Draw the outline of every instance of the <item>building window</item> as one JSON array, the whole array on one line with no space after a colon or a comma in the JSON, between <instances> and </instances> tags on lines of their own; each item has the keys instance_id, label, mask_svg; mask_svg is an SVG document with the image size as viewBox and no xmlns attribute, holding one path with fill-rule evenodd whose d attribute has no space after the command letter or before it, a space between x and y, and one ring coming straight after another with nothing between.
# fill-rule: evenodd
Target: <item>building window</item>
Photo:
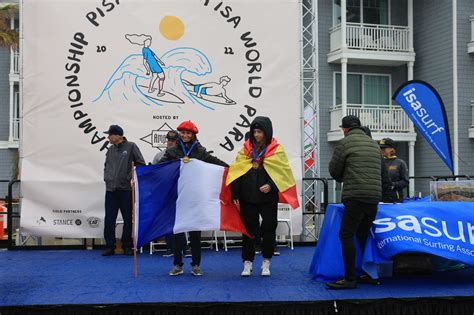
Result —
<instances>
[{"instance_id":1,"label":"building window","mask_svg":"<svg viewBox=\"0 0 474 315\"><path fill-rule=\"evenodd\" d=\"M390 75L361 74L349 73L347 77L347 104L365 104L386 105L390 104ZM335 73L335 105L340 105L342 102L341 93L341 73Z\"/></svg>"},{"instance_id":2,"label":"building window","mask_svg":"<svg viewBox=\"0 0 474 315\"><path fill-rule=\"evenodd\" d=\"M363 7L363 17L364 23L371 24L381 24L385 25L389 24L388 19L388 0L364 0Z\"/></svg>"},{"instance_id":3,"label":"building window","mask_svg":"<svg viewBox=\"0 0 474 315\"><path fill-rule=\"evenodd\" d=\"M346 3L346 21L349 22L360 23L361 19L361 1L359 0L347 0ZM341 23L341 0L334 0L333 5L333 14L335 26L336 25Z\"/></svg>"},{"instance_id":4,"label":"building window","mask_svg":"<svg viewBox=\"0 0 474 315\"><path fill-rule=\"evenodd\" d=\"M362 75L356 74L348 74L347 79L347 102L350 104L363 104L362 91ZM336 105L342 104L341 91L341 74L336 72Z\"/></svg>"},{"instance_id":5,"label":"building window","mask_svg":"<svg viewBox=\"0 0 474 315\"><path fill-rule=\"evenodd\" d=\"M389 19L389 0L346 0L346 21L354 23L377 24L387 25L390 24ZM341 23L341 0L333 0L333 24L336 25Z\"/></svg>"}]
</instances>

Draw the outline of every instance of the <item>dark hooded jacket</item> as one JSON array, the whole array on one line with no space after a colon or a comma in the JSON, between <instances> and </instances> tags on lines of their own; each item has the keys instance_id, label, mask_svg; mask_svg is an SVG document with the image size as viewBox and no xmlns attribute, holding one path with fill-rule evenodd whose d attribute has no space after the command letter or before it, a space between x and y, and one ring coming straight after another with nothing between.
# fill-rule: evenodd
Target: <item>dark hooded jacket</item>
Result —
<instances>
[{"instance_id":1,"label":"dark hooded jacket","mask_svg":"<svg viewBox=\"0 0 474 315\"><path fill-rule=\"evenodd\" d=\"M245 174L233 182L231 188L232 186L233 199L237 199L244 202L256 204L271 203L278 203L278 189L264 168L263 153L261 157L260 167L257 169L252 168ZM265 142L264 149L271 141L273 137L272 121L267 117L257 116L251 124L250 128L249 141L253 144L256 142L253 133L256 128L263 131L265 135ZM266 193L261 192L259 188L266 184L270 185L270 192ZM256 152L257 156L260 152Z\"/></svg>"},{"instance_id":2,"label":"dark hooded jacket","mask_svg":"<svg viewBox=\"0 0 474 315\"><path fill-rule=\"evenodd\" d=\"M198 143L189 154L189 158L193 158L212 164L219 165L224 167L228 167L228 164L224 162L216 157L212 155L199 143ZM183 158L185 155L180 143L183 140L179 139L177 145L171 147L166 150L163 156L159 161L159 163ZM198 140L194 137L193 138L195 139L187 143L184 143L186 150L189 150L194 140Z\"/></svg>"}]
</instances>

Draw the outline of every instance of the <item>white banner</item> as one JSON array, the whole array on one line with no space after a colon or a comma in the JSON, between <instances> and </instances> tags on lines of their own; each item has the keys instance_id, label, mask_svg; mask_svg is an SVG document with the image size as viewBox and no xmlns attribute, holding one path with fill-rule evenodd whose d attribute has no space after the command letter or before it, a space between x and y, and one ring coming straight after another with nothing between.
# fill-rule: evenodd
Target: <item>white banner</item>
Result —
<instances>
[{"instance_id":1,"label":"white banner","mask_svg":"<svg viewBox=\"0 0 474 315\"><path fill-rule=\"evenodd\" d=\"M151 162L155 154L165 148L165 133L176 128L180 122L191 119L200 129L198 139L213 154L230 164L243 144L243 138L254 116L269 116L273 123L274 135L285 148L298 184L301 190L301 163L300 34L300 3L296 0L238 0L231 1L187 0L23 0L23 132L21 146L22 211L21 226L29 234L68 237L99 237L103 236L104 195L103 168L108 142L103 132L113 123L122 126L128 140L137 143L147 163ZM294 235L301 233L301 209L293 214Z\"/></svg>"}]
</instances>

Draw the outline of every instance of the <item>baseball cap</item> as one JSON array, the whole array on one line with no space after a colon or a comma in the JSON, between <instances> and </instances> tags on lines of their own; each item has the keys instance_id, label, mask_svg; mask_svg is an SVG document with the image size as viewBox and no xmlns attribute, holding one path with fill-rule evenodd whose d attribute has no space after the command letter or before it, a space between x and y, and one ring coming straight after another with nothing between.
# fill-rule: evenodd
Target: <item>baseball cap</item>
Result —
<instances>
[{"instance_id":1,"label":"baseball cap","mask_svg":"<svg viewBox=\"0 0 474 315\"><path fill-rule=\"evenodd\" d=\"M345 128L360 127L361 125L360 119L356 116L352 115L349 115L342 118L342 123L340 126L340 127Z\"/></svg>"},{"instance_id":2,"label":"baseball cap","mask_svg":"<svg viewBox=\"0 0 474 315\"><path fill-rule=\"evenodd\" d=\"M118 125L110 125L109 129L103 133L111 135L116 135L123 136L124 133L122 128Z\"/></svg>"},{"instance_id":3,"label":"baseball cap","mask_svg":"<svg viewBox=\"0 0 474 315\"><path fill-rule=\"evenodd\" d=\"M384 138L379 141L379 144L380 148L394 148L395 144L395 141L390 138Z\"/></svg>"}]
</instances>

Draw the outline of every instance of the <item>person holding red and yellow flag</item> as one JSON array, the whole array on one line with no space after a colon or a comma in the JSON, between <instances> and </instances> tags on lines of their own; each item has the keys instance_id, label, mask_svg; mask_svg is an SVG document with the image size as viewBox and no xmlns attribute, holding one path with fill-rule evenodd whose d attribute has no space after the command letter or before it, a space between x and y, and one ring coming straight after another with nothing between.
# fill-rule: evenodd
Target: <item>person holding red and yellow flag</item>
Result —
<instances>
[{"instance_id":1,"label":"person holding red and yellow flag","mask_svg":"<svg viewBox=\"0 0 474 315\"><path fill-rule=\"evenodd\" d=\"M287 203L294 209L299 208L295 181L283 147L273 137L272 121L267 117L259 116L251 123L249 139L244 143L244 147L239 152L235 160L230 166L226 182L227 186L231 184L233 202L240 207L240 214L245 227L252 238L243 234L242 258L244 265L241 275L245 277L250 276L252 272L252 266L255 255L255 238L259 223L259 216L263 217L259 233L263 236L262 253L263 258L261 276L270 276L270 261L273 255L277 224L277 218L278 202Z\"/></svg>"}]
</instances>

